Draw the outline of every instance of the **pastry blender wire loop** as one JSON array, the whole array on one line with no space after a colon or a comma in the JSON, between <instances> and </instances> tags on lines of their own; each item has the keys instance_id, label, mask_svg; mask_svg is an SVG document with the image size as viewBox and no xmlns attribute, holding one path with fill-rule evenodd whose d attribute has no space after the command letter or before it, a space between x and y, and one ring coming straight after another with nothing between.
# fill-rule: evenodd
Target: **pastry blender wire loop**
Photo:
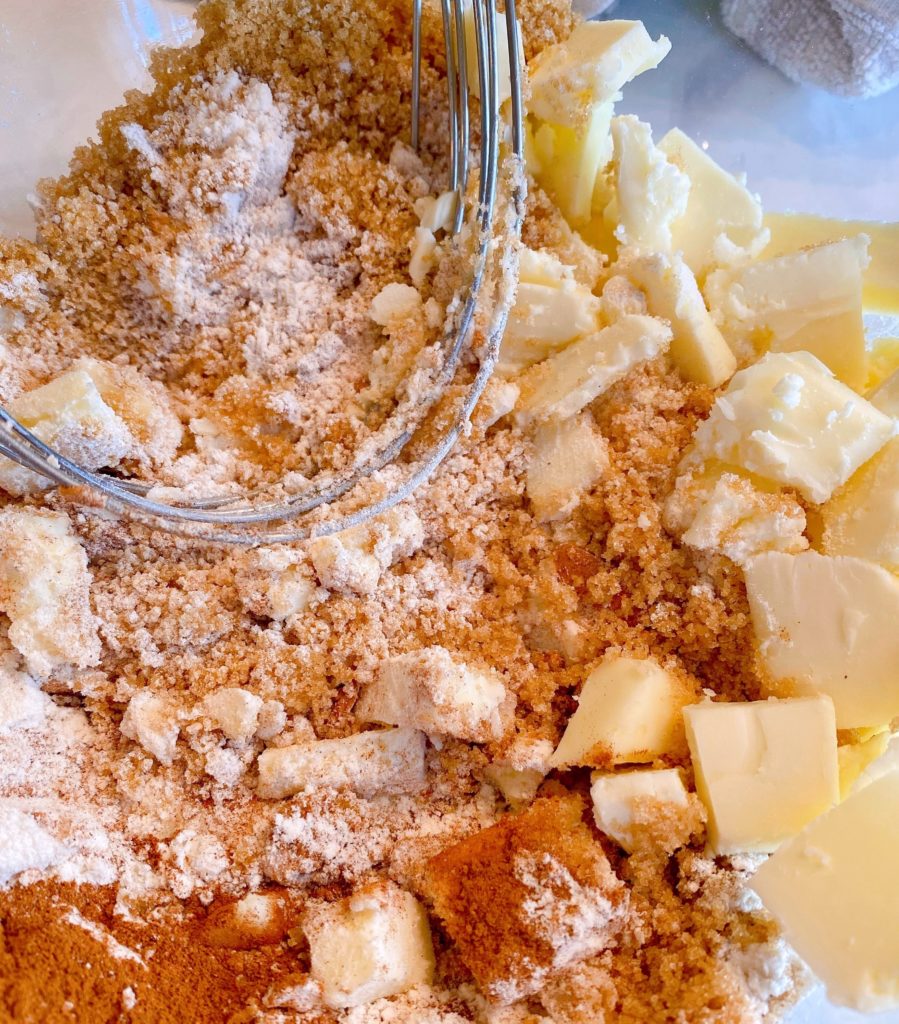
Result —
<instances>
[{"instance_id":1,"label":"pastry blender wire loop","mask_svg":"<svg viewBox=\"0 0 899 1024\"><path fill-rule=\"evenodd\" d=\"M86 489L93 503L172 532L205 541L250 545L296 541L340 531L362 523L398 504L430 477L468 427L469 419L494 369L511 299L509 291L516 275L517 247L524 207L522 75L521 48L514 0L506 0L504 13L497 14L492 0L471 0L480 102L480 160L476 203L467 211L466 198L470 169L470 94L468 46L463 18L467 0L440 0L446 60L450 140L449 190L457 195L451 231L458 235L468 217L475 238L468 288L457 296L452 324L437 344L438 358L428 386L401 416L399 407L386 421L372 450L364 451L346 471L319 474L296 492L267 497L262 493L163 501L152 483L118 478L106 473L88 471L50 448L0 406L0 453L57 485ZM491 275L499 278L485 337L477 352L479 365L450 425L382 498L324 520L301 522L303 518L340 500L371 476L395 462L420 425L454 380L463 353L471 346L476 314L481 308ZM420 142L422 57L422 0L412 0L412 145L417 150ZM498 19L505 17L511 89L508 115L500 113L499 97Z\"/></svg>"}]
</instances>

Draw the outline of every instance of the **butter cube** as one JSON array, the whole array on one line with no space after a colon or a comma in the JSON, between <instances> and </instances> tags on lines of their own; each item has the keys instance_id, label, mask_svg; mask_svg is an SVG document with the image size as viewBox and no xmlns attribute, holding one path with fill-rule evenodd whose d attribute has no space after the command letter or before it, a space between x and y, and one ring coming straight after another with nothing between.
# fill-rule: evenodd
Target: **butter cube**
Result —
<instances>
[{"instance_id":1,"label":"butter cube","mask_svg":"<svg viewBox=\"0 0 899 1024\"><path fill-rule=\"evenodd\" d=\"M763 214L760 202L738 179L721 168L706 152L679 129L674 128L659 141L659 148L673 164L687 176L690 182L690 192L686 210L671 226L673 251L680 251L699 282L703 282L708 272L716 266L742 262L757 255L769 237L763 226Z\"/></svg>"},{"instance_id":2,"label":"butter cube","mask_svg":"<svg viewBox=\"0 0 899 1024\"><path fill-rule=\"evenodd\" d=\"M753 623L765 666L780 691L799 694L827 694L833 699L839 729L879 726L899 715L899 630L899 579L874 563L847 556L825 556L811 550L795 555L770 552L750 559L745 567L746 583Z\"/></svg>"},{"instance_id":3,"label":"butter cube","mask_svg":"<svg viewBox=\"0 0 899 1024\"><path fill-rule=\"evenodd\" d=\"M582 688L577 709L570 719L550 762L554 768L576 765L608 766L623 763L647 763L667 754L675 753L683 744L683 707L695 699L690 686L652 660L613 656L607 658L589 675Z\"/></svg>"},{"instance_id":4,"label":"butter cube","mask_svg":"<svg viewBox=\"0 0 899 1024\"><path fill-rule=\"evenodd\" d=\"M489 782L499 790L507 803L514 807L525 805L533 800L542 782L549 770L549 761L554 748L550 741L541 739L531 740L520 736L510 746L501 760L493 762L485 768L485 776Z\"/></svg>"},{"instance_id":5,"label":"butter cube","mask_svg":"<svg viewBox=\"0 0 899 1024\"><path fill-rule=\"evenodd\" d=\"M896 883L897 851L899 847L899 771L893 771L854 794L807 827L803 833L784 845L758 869L751 883L768 910L778 919L789 942L826 985L830 1000L867 1012L899 1008L899 887Z\"/></svg>"},{"instance_id":6,"label":"butter cube","mask_svg":"<svg viewBox=\"0 0 899 1024\"><path fill-rule=\"evenodd\" d=\"M805 512L796 498L787 494L762 490L740 475L713 466L681 475L664 506L665 526L693 548L721 553L741 566L754 555L770 550L797 552L807 549Z\"/></svg>"},{"instance_id":7,"label":"butter cube","mask_svg":"<svg viewBox=\"0 0 899 1024\"><path fill-rule=\"evenodd\" d=\"M171 765L175 754L180 729L174 708L166 698L142 689L132 696L121 722L120 729L123 735L135 741L162 764L167 766Z\"/></svg>"},{"instance_id":8,"label":"butter cube","mask_svg":"<svg viewBox=\"0 0 899 1024\"><path fill-rule=\"evenodd\" d=\"M419 218L420 226L434 233L440 230L448 231L452 224L458 200L456 191L446 191L437 196L428 196L417 199L413 204L416 213Z\"/></svg>"},{"instance_id":9,"label":"butter cube","mask_svg":"<svg viewBox=\"0 0 899 1024\"><path fill-rule=\"evenodd\" d=\"M585 225L592 217L593 196L598 174L612 160L613 146L610 130L613 107L611 102L590 106L584 123L573 126L548 122L539 123L533 134L533 150L537 162L531 169L541 186L547 191L571 226Z\"/></svg>"},{"instance_id":10,"label":"butter cube","mask_svg":"<svg viewBox=\"0 0 899 1024\"><path fill-rule=\"evenodd\" d=\"M684 709L684 717L698 793L709 813L709 839L715 853L770 852L839 800L836 726L832 701L826 696L736 703L703 702Z\"/></svg>"},{"instance_id":11,"label":"butter cube","mask_svg":"<svg viewBox=\"0 0 899 1024\"><path fill-rule=\"evenodd\" d=\"M308 916L303 926L310 948L311 976L321 987L324 1003L333 1010L362 1006L375 1000L399 994L416 985L429 985L433 979L435 962L427 916L424 909L412 895L389 882L369 886L338 902L322 906Z\"/></svg>"},{"instance_id":12,"label":"butter cube","mask_svg":"<svg viewBox=\"0 0 899 1024\"><path fill-rule=\"evenodd\" d=\"M613 208L605 214L616 221L615 236L620 243L645 252L670 252L672 245L671 224L683 215L687 207L691 181L653 144L650 126L630 114L612 118L611 131L614 145L615 197Z\"/></svg>"},{"instance_id":13,"label":"butter cube","mask_svg":"<svg viewBox=\"0 0 899 1024\"><path fill-rule=\"evenodd\" d=\"M661 354L667 347L671 338L671 330L660 321L647 316L624 316L612 325L575 342L525 373L520 379L521 391L517 412L522 423L545 419L565 419L576 414L634 367Z\"/></svg>"},{"instance_id":14,"label":"butter cube","mask_svg":"<svg viewBox=\"0 0 899 1024\"><path fill-rule=\"evenodd\" d=\"M94 383L102 399L125 424L133 440L133 449L127 454L139 462L154 465L165 462L174 456L181 442L183 431L181 423L173 409L166 389L160 382L149 379L132 367L82 356L73 366L73 371L84 371Z\"/></svg>"},{"instance_id":15,"label":"butter cube","mask_svg":"<svg viewBox=\"0 0 899 1024\"><path fill-rule=\"evenodd\" d=\"M29 674L43 678L65 664L83 668L97 664L100 656L98 621L91 610L90 597L91 580L86 553L65 514L7 507L0 512L0 608L9 619L8 638L25 659Z\"/></svg>"},{"instance_id":16,"label":"butter cube","mask_svg":"<svg viewBox=\"0 0 899 1024\"><path fill-rule=\"evenodd\" d=\"M572 126L583 123L591 106L612 101L623 86L641 73L656 67L670 49L670 41L664 36L653 42L641 21L596 21L579 23L565 42L545 48L530 64L529 75L531 90L530 111L542 120Z\"/></svg>"},{"instance_id":17,"label":"butter cube","mask_svg":"<svg viewBox=\"0 0 899 1024\"><path fill-rule=\"evenodd\" d=\"M204 709L217 728L221 730L228 739L237 741L249 739L256 732L258 716L263 704L262 698L240 687L225 687L207 696L204 702Z\"/></svg>"},{"instance_id":18,"label":"butter cube","mask_svg":"<svg viewBox=\"0 0 899 1024\"><path fill-rule=\"evenodd\" d=\"M616 841L626 852L632 852L639 842L636 831L646 815L685 812L689 805L689 797L678 769L644 770L594 775L591 787L591 796L597 827Z\"/></svg>"},{"instance_id":19,"label":"butter cube","mask_svg":"<svg viewBox=\"0 0 899 1024\"><path fill-rule=\"evenodd\" d=\"M390 657L381 663L376 678L365 690L356 708L357 717L363 721L398 725L436 735L447 735L472 742L480 743L500 740L511 729L515 700L497 673L470 668L441 646L433 646L417 652Z\"/></svg>"},{"instance_id":20,"label":"butter cube","mask_svg":"<svg viewBox=\"0 0 899 1024\"><path fill-rule=\"evenodd\" d=\"M323 788L332 789L349 788L365 798L380 793L406 793L419 791L425 783L425 739L422 733L406 727L358 734L343 738L321 740L265 750L258 758L259 781L258 794L265 799L281 799L305 790Z\"/></svg>"},{"instance_id":21,"label":"butter cube","mask_svg":"<svg viewBox=\"0 0 899 1024\"><path fill-rule=\"evenodd\" d=\"M68 372L40 387L17 397L8 406L9 413L46 444L56 449L65 457L90 470L117 465L132 449L133 439L126 425L103 400L92 379L82 368ZM49 480L0 456L0 488L17 496L37 491L51 485Z\"/></svg>"},{"instance_id":22,"label":"butter cube","mask_svg":"<svg viewBox=\"0 0 899 1024\"><path fill-rule=\"evenodd\" d=\"M670 257L658 253L626 261L622 271L646 293L650 313L670 323L674 333L668 355L686 379L716 388L730 379L737 367L736 358L707 310L693 273L679 254Z\"/></svg>"},{"instance_id":23,"label":"butter cube","mask_svg":"<svg viewBox=\"0 0 899 1024\"><path fill-rule=\"evenodd\" d=\"M496 12L496 40L497 62L496 66L498 102L501 105L511 97L511 82L509 52L508 29L504 12ZM477 33L473 5L465 5L463 12L463 24L465 39L466 65L469 88L477 99L481 98L480 81L478 71ZM519 57L520 64L524 66L524 57L520 52Z\"/></svg>"},{"instance_id":24,"label":"butter cube","mask_svg":"<svg viewBox=\"0 0 899 1024\"><path fill-rule=\"evenodd\" d=\"M823 528L822 548L828 555L849 555L874 561L895 572L899 572L899 437L896 437L860 468L851 478L820 510Z\"/></svg>"},{"instance_id":25,"label":"butter cube","mask_svg":"<svg viewBox=\"0 0 899 1024\"><path fill-rule=\"evenodd\" d=\"M719 397L708 418L698 426L694 439L696 453L701 457L717 459L776 482L796 488L810 503L821 504L892 437L894 422L831 375L827 368L809 353L771 353L753 365L735 374L724 394Z\"/></svg>"},{"instance_id":26,"label":"butter cube","mask_svg":"<svg viewBox=\"0 0 899 1024\"><path fill-rule=\"evenodd\" d=\"M338 533L316 538L310 542L309 551L314 568L321 584L330 590L366 595L374 593L383 573L399 559L409 557L417 551L424 541L423 526L416 512L408 505L400 505L381 514L371 521Z\"/></svg>"},{"instance_id":27,"label":"butter cube","mask_svg":"<svg viewBox=\"0 0 899 1024\"><path fill-rule=\"evenodd\" d=\"M785 256L757 261L735 270L715 271L706 282L705 292L714 316L728 341L742 350L807 351L819 358L838 378L856 391L863 391L867 375L867 359L862 311L862 273L868 262L868 237L862 235Z\"/></svg>"},{"instance_id":28,"label":"butter cube","mask_svg":"<svg viewBox=\"0 0 899 1024\"><path fill-rule=\"evenodd\" d=\"M608 466L608 456L606 444L602 436L595 428L589 414L582 413L570 419L545 423L538 427L534 437L532 453L527 465L526 490L538 520L544 522L565 517L579 504L583 496L594 486Z\"/></svg>"},{"instance_id":29,"label":"butter cube","mask_svg":"<svg viewBox=\"0 0 899 1024\"><path fill-rule=\"evenodd\" d=\"M395 282L386 285L372 300L369 312L371 319L377 324L385 328L390 328L417 315L422 305L421 296L417 289L409 285Z\"/></svg>"},{"instance_id":30,"label":"butter cube","mask_svg":"<svg viewBox=\"0 0 899 1024\"><path fill-rule=\"evenodd\" d=\"M519 283L514 304L510 313L500 351L499 372L507 375L516 373L543 359L577 338L595 332L599 325L600 300L574 279L572 270L549 253L524 250L521 257Z\"/></svg>"}]
</instances>

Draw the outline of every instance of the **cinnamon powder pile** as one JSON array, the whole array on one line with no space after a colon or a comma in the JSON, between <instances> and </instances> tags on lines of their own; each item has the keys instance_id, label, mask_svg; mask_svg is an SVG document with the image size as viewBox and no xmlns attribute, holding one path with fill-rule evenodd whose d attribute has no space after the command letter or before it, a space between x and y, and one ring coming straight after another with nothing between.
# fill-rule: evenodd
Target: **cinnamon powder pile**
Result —
<instances>
[{"instance_id":1,"label":"cinnamon powder pile","mask_svg":"<svg viewBox=\"0 0 899 1024\"><path fill-rule=\"evenodd\" d=\"M90 511L56 491L22 501L65 511L87 552L103 653L98 666L57 671L43 683L44 704L15 728L0 732L0 799L27 809L63 851L48 869L25 871L0 894L0 1020L13 1022L326 1021L456 1024L466 1021L645 1024L671 1020L749 1024L776 1019L803 984L801 971L744 888L750 864L705 857L702 815L656 824L631 858L593 831L628 893L628 911L613 946L561 972L503 1017L487 1006L451 936L431 917L438 963L436 987L340 1013L279 1003L279 981L310 970L301 925L307 901L339 899L370 879L389 878L428 901L424 863L505 818L509 811L486 771L530 742L557 743L583 680L604 653L652 656L702 689L736 700L760 695L741 571L725 558L681 547L664 529L660 515L683 451L715 396L658 361L636 370L594 403L591 413L609 445L610 469L569 518L550 525L537 522L523 492L530 441L513 423L484 414L408 508L422 523L422 542L386 567L371 592L321 585L305 545L249 552L200 545ZM0 288L8 327L0 354L0 401L44 383L84 354L127 364L164 385L187 433L180 449L159 471L158 483L190 493L250 486L341 466L391 409L391 372L373 376L373 365L401 366L440 331L425 306L443 313L460 279L449 249L421 287L422 315L388 337L369 315L372 300L387 283L407 283L415 200L444 188L447 155L443 44L438 13L425 15L423 152L409 150L410 24L406 0L330 0L320 3L209 0L197 11L204 38L193 49L156 55L154 90L102 118L98 141L77 151L68 177L41 184L37 244L0 241ZM514 736L478 746L450 739L427 748L428 787L420 794L393 796L320 791L272 802L256 795L255 761L264 748L358 733L354 703L385 657L438 644L469 665L498 669L517 700ZM558 254L590 288L602 286L603 264L531 181L525 243ZM157 696L178 733L167 764L121 727L135 694ZM278 894L282 924L262 938L223 933L215 921L253 890ZM522 0L519 7L528 56L565 36L573 21L564 0ZM232 740L211 719L206 699L236 686L259 700L256 731ZM312 596L303 608L281 617L269 587L285 580L307 580ZM586 771L548 777L541 797L585 791ZM5 633L0 639L5 665L18 666ZM665 762L691 772L686 750Z\"/></svg>"}]
</instances>

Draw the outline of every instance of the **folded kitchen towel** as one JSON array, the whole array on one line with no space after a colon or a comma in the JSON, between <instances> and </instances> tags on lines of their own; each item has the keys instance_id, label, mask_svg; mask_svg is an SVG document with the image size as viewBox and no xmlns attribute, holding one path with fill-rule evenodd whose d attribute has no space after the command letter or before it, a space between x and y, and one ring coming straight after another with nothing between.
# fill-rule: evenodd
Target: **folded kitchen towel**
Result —
<instances>
[{"instance_id":1,"label":"folded kitchen towel","mask_svg":"<svg viewBox=\"0 0 899 1024\"><path fill-rule=\"evenodd\" d=\"M875 96L899 84L899 0L722 0L721 8L724 22L736 34L746 41L768 61L793 80L810 83L844 96Z\"/></svg>"}]
</instances>

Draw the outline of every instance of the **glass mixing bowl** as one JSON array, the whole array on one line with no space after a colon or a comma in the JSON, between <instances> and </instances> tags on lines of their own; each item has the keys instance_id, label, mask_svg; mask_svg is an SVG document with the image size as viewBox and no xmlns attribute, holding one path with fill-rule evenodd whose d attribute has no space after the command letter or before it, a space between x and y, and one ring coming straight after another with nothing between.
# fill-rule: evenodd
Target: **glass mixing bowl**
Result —
<instances>
[{"instance_id":1,"label":"glass mixing bowl","mask_svg":"<svg viewBox=\"0 0 899 1024\"><path fill-rule=\"evenodd\" d=\"M627 87L619 111L635 113L651 123L657 138L676 124L699 142L728 170L746 173L750 187L760 193L766 210L807 212L845 218L899 220L899 89L870 100L836 98L818 89L794 84L765 63L724 28L714 0L620 0L609 12L611 17L643 20L654 37L663 32L674 46L660 70L641 76ZM193 33L191 0L43 0L29 4L19 0L0 0L0 232L32 235L33 227L27 197L38 177L62 173L75 146L90 136L99 113L117 103L125 90L145 85L148 54L157 43L185 43ZM863 1021L899 1024L897 1012L868 1017L829 1004L819 988L790 1016L790 1024L859 1024ZM896 329L881 320L871 326L880 334Z\"/></svg>"}]
</instances>

